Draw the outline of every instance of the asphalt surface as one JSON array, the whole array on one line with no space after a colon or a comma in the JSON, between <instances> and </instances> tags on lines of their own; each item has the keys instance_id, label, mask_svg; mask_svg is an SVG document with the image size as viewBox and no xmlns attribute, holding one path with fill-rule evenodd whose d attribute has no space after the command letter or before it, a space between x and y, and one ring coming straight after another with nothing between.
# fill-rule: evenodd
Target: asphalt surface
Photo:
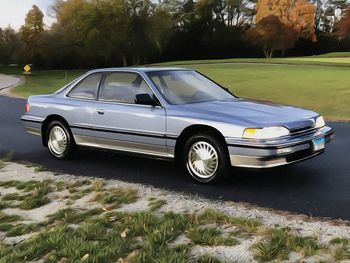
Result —
<instances>
[{"instance_id":1,"label":"asphalt surface","mask_svg":"<svg viewBox=\"0 0 350 263\"><path fill-rule=\"evenodd\" d=\"M232 169L229 176L224 182L213 185L205 185L197 184L188 177L172 162L123 155L113 152L80 148L73 160L63 161L53 159L42 145L40 137L25 133L20 121L20 116L24 113L25 100L5 97L0 96L0 156L12 151L14 160L24 160L43 165L54 171L69 173L81 176L89 176L107 178L114 178L131 182L141 183L176 191L181 191L217 200L219 199L246 202L260 206L305 214L311 216L319 216L346 219L350 219L350 123L328 123L335 129L336 137L327 147L326 153L310 160L285 167L259 171L239 169Z\"/></svg>"},{"instance_id":2,"label":"asphalt surface","mask_svg":"<svg viewBox=\"0 0 350 263\"><path fill-rule=\"evenodd\" d=\"M19 77L11 76L0 74L0 90L6 88L13 86L19 83L22 79Z\"/></svg>"}]
</instances>

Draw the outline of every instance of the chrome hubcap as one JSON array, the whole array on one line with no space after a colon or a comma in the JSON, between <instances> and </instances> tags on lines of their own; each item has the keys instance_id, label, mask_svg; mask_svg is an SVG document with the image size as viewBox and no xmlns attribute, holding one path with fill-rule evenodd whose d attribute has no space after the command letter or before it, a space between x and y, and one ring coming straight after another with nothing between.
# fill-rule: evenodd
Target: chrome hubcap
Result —
<instances>
[{"instance_id":1,"label":"chrome hubcap","mask_svg":"<svg viewBox=\"0 0 350 263\"><path fill-rule=\"evenodd\" d=\"M193 144L188 154L188 158L187 165L188 169L190 169L192 173L201 178L205 179L209 178L214 175L218 167L218 155L216 149L212 145L204 141L200 141Z\"/></svg>"},{"instance_id":2,"label":"chrome hubcap","mask_svg":"<svg viewBox=\"0 0 350 263\"><path fill-rule=\"evenodd\" d=\"M67 136L64 130L59 126L55 126L50 130L48 144L49 148L55 155L59 155L63 154L66 149L67 145Z\"/></svg>"}]
</instances>

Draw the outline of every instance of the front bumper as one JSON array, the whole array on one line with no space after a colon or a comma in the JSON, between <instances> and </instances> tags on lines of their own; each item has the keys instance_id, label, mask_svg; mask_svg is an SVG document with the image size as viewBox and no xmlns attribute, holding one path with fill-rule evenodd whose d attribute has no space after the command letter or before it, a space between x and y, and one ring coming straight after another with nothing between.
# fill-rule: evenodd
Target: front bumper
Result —
<instances>
[{"instance_id":1,"label":"front bumper","mask_svg":"<svg viewBox=\"0 0 350 263\"><path fill-rule=\"evenodd\" d=\"M319 150L315 150L313 140L323 138L325 139L325 144L332 140L334 132L332 128L326 126L319 129L315 129L301 134L293 135L275 140L255 140L231 138L226 138L226 142L227 142L231 165L237 167L260 168L268 168L285 165L314 157L324 152L325 148Z\"/></svg>"}]
</instances>

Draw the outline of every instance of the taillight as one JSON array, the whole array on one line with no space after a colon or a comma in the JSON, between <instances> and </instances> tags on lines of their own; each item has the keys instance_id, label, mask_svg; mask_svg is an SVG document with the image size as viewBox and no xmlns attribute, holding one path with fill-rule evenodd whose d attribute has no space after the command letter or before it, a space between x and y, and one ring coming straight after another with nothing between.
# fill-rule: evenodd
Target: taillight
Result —
<instances>
[{"instance_id":1,"label":"taillight","mask_svg":"<svg viewBox=\"0 0 350 263\"><path fill-rule=\"evenodd\" d=\"M28 102L26 103L25 112L28 113L30 108L30 107Z\"/></svg>"}]
</instances>

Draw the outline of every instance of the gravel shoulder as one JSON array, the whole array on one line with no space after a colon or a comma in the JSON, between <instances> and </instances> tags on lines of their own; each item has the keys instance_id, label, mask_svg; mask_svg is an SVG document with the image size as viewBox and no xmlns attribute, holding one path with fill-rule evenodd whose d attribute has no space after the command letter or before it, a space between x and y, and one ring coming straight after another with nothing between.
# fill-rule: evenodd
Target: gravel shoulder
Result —
<instances>
[{"instance_id":1,"label":"gravel shoulder","mask_svg":"<svg viewBox=\"0 0 350 263\"><path fill-rule=\"evenodd\" d=\"M338 260L350 262L350 224L346 221L334 221L284 213L232 202L214 201L140 184L128 183L114 179L108 180L53 173L40 166L2 161L0 172L0 216L4 222L0 226L0 252L2 257L10 262L13 247L21 252L22 246L26 249L23 255L36 261L49 256L59 261L63 258L78 259L89 262L101 256L86 251L79 245L74 253L65 252L64 243L55 244L61 252L48 248L42 249L50 252L44 255L36 254L32 255L27 248L33 243L49 246L51 244L41 243L40 237L48 237L53 232L49 229L65 226L61 239L67 238L71 235L82 235L83 229L98 228L94 231L103 231L126 242L138 242L137 248L131 245L113 259L119 262L140 262L139 259L150 257L166 257L172 254L177 260L161 258L167 262L259 262L266 261L293 262L332 262ZM90 230L86 237L86 246L91 242L95 246L103 241L94 240ZM164 233L167 243L161 243L153 233ZM155 230L147 229L152 222L156 220ZM114 249L111 242L106 249ZM150 255L149 247L157 255ZM218 261L207 261L211 257ZM112 258L105 257L106 262ZM178 261L180 256L184 261Z\"/></svg>"}]
</instances>

